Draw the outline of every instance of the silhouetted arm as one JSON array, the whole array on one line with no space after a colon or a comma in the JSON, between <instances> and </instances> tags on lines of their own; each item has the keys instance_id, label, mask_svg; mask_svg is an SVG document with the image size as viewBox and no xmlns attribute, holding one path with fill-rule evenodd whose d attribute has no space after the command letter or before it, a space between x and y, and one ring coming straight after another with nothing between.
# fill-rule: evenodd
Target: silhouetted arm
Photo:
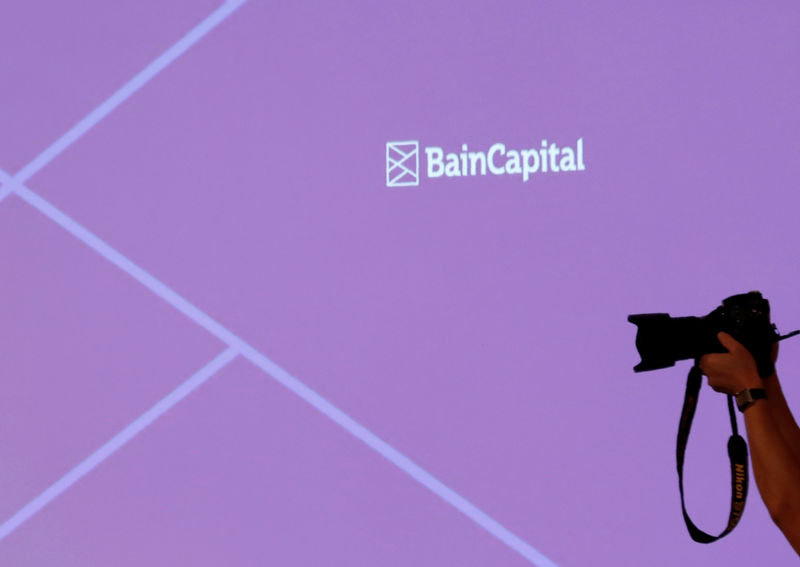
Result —
<instances>
[{"instance_id":1,"label":"silhouetted arm","mask_svg":"<svg viewBox=\"0 0 800 567\"><path fill-rule=\"evenodd\" d=\"M708 383L714 390L733 395L747 388L765 388L767 399L760 399L744 411L745 422L755 480L760 494L772 518L796 552L800 555L800 431L784 397L776 373L764 380L759 376L755 361L747 349L727 333L718 333L718 339L729 352L703 355L700 360L700 368L708 378ZM777 342L772 351L773 363L777 360Z\"/></svg>"},{"instance_id":2,"label":"silhouetted arm","mask_svg":"<svg viewBox=\"0 0 800 567\"><path fill-rule=\"evenodd\" d=\"M797 456L795 447L791 445L779 424L782 412L777 401L769 398L769 392L767 399L758 400L744 412L753 469L758 490L773 520L799 555L800 553L800 460Z\"/></svg>"},{"instance_id":3,"label":"silhouetted arm","mask_svg":"<svg viewBox=\"0 0 800 567\"><path fill-rule=\"evenodd\" d=\"M762 383L767 393L767 397L771 403L772 414L782 435L793 452L796 459L800 460L800 430L792 413L784 397L777 374L775 373L767 378L763 379Z\"/></svg>"}]
</instances>

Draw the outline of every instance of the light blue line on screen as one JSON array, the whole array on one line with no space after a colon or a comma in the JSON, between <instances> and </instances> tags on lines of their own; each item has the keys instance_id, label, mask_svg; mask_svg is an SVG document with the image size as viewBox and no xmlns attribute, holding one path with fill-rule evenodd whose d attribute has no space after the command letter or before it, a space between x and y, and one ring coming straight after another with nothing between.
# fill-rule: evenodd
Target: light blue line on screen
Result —
<instances>
[{"instance_id":1,"label":"light blue line on screen","mask_svg":"<svg viewBox=\"0 0 800 567\"><path fill-rule=\"evenodd\" d=\"M557 567L554 562L435 477L388 443L376 435L300 381L289 374L266 357L248 345L242 345L242 355L338 424L358 439L373 449L428 489L458 510L505 544L539 567Z\"/></svg>"},{"instance_id":2,"label":"light blue line on screen","mask_svg":"<svg viewBox=\"0 0 800 567\"><path fill-rule=\"evenodd\" d=\"M52 485L26 505L0 526L0 540L2 540L88 473L113 454L143 430L196 389L237 356L238 352L233 348L228 348L152 407Z\"/></svg>"},{"instance_id":3,"label":"light blue line on screen","mask_svg":"<svg viewBox=\"0 0 800 567\"><path fill-rule=\"evenodd\" d=\"M25 182L62 152L118 106L191 47L246 2L248 0L229 0L222 5L175 44L135 76L103 103L91 112L17 173L14 177L21 183Z\"/></svg>"},{"instance_id":4,"label":"light blue line on screen","mask_svg":"<svg viewBox=\"0 0 800 567\"><path fill-rule=\"evenodd\" d=\"M155 294L177 309L193 321L230 346L244 344L240 338L177 293L124 256L88 230L41 197L20 183L13 181L12 186L13 191L20 197L95 251L149 289Z\"/></svg>"},{"instance_id":5,"label":"light blue line on screen","mask_svg":"<svg viewBox=\"0 0 800 567\"><path fill-rule=\"evenodd\" d=\"M128 259L94 234L41 197L20 183L13 183L13 191L20 197L112 263L121 269L206 330L235 349L244 357L263 370L274 379L299 396L322 413L405 472L418 482L461 512L498 539L539 567L558 567L551 560L426 471L388 443L384 441L327 400L196 307L177 293Z\"/></svg>"},{"instance_id":6,"label":"light blue line on screen","mask_svg":"<svg viewBox=\"0 0 800 567\"><path fill-rule=\"evenodd\" d=\"M2 202L12 191L11 177L4 171L0 168L0 202Z\"/></svg>"}]
</instances>

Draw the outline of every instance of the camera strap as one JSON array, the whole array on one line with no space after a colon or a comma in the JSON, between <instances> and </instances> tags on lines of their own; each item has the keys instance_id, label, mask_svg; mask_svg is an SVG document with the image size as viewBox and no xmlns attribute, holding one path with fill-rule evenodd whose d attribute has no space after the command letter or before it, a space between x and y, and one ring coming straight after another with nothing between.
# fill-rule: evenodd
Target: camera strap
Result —
<instances>
[{"instance_id":1,"label":"camera strap","mask_svg":"<svg viewBox=\"0 0 800 567\"><path fill-rule=\"evenodd\" d=\"M731 505L727 527L718 536L713 536L699 529L691 520L686 509L684 498L683 471L685 452L692 423L697 405L700 388L702 381L702 373L696 360L688 375L686 391L679 427L677 442L677 466L682 509L685 522L692 539L701 543L711 543L723 537L732 531L738 523L744 510L748 485L748 450L745 440L739 435L732 396L727 396L732 432L727 445L731 468L731 480L732 490Z\"/></svg>"}]
</instances>

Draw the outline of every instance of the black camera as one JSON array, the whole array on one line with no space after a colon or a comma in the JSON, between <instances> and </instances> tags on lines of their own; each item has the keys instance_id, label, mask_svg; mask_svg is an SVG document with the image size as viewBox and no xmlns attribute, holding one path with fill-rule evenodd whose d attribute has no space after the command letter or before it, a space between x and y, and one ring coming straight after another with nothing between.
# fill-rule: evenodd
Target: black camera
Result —
<instances>
[{"instance_id":1,"label":"black camera","mask_svg":"<svg viewBox=\"0 0 800 567\"><path fill-rule=\"evenodd\" d=\"M673 366L677 360L697 359L708 353L724 353L728 350L717 340L717 333L723 331L731 335L744 346L754 357L760 377L764 378L774 374L774 366L771 359L771 347L773 343L798 334L799 330L780 337L775 325L770 322L770 304L757 290L747 293L730 296L722 301L722 305L704 317L672 317L665 313L634 314L628 316L628 321L637 326L636 346L642 361L633 368L637 372L647 371Z\"/></svg>"},{"instance_id":2,"label":"black camera","mask_svg":"<svg viewBox=\"0 0 800 567\"><path fill-rule=\"evenodd\" d=\"M730 296L722 301L722 305L704 317L671 317L665 313L634 314L628 316L628 321L637 325L636 346L642 359L633 371L640 372L673 366L677 360L698 359L707 353L723 353L728 351L716 337L720 331L730 334L752 353L760 377L765 378L775 373L771 356L772 344L800 333L800 329L781 337L770 320L769 302L757 291L747 293ZM691 521L684 503L683 472L685 452L702 382L702 374L696 362L688 375L676 446L676 457L683 516L692 539L701 543L711 543L730 533L738 523L745 505L748 482L748 452L745 440L739 434L732 396L728 395L728 407L732 432L728 442L728 451L731 467L731 481L732 493L728 524L724 531L715 536L704 532Z\"/></svg>"}]
</instances>

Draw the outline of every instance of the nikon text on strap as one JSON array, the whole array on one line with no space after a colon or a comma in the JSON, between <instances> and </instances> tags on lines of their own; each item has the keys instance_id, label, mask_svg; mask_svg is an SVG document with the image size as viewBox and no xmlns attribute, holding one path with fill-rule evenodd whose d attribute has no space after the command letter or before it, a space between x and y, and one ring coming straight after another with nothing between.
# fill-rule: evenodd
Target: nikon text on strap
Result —
<instances>
[{"instance_id":1,"label":"nikon text on strap","mask_svg":"<svg viewBox=\"0 0 800 567\"><path fill-rule=\"evenodd\" d=\"M728 405L732 430L732 434L728 441L728 452L731 468L731 480L732 488L731 507L727 526L718 536L713 536L699 529L690 519L685 506L683 482L683 469L686 446L697 404L699 392L702 381L702 373L697 359L688 376L686 391L679 427L677 441L677 466L683 516L692 539L701 543L711 543L723 537L732 531L738 523L744 510L748 485L748 452L745 440L739 435L732 397L728 396Z\"/></svg>"}]
</instances>

